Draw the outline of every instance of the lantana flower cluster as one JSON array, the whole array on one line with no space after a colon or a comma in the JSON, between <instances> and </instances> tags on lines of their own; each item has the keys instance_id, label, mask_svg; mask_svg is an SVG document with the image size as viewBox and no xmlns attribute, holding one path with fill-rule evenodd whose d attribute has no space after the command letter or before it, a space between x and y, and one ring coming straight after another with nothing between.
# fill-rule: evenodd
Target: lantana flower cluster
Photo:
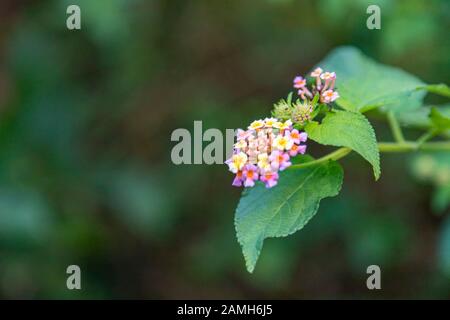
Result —
<instances>
[{"instance_id":1,"label":"lantana flower cluster","mask_svg":"<svg viewBox=\"0 0 450 320\"><path fill-rule=\"evenodd\" d=\"M321 68L317 68L310 74L314 81L315 82L308 87L307 79L301 76L296 76L293 81L293 86L297 91L299 98L294 102L292 104L289 97L288 101L282 99L274 105L274 109L272 115L280 119L292 119L297 124L304 125L314 117L314 111L317 111L317 104L318 102L325 105L329 104L339 98L339 94L335 88L336 74L335 72L324 72Z\"/></svg>"},{"instance_id":2,"label":"lantana flower cluster","mask_svg":"<svg viewBox=\"0 0 450 320\"><path fill-rule=\"evenodd\" d=\"M303 100L312 99L317 94L319 94L319 101L326 104L330 103L336 100L340 96L335 89L336 72L324 72L319 66L309 75L315 79L315 84L312 85L312 90L308 90L306 79L301 76L296 76L293 81L293 86L298 90L298 94Z\"/></svg>"},{"instance_id":3,"label":"lantana flower cluster","mask_svg":"<svg viewBox=\"0 0 450 320\"><path fill-rule=\"evenodd\" d=\"M291 165L290 159L298 154L304 154L306 151L306 145L301 143L307 142L307 134L294 129L291 120L280 121L276 118L267 118L264 120L256 120L251 123L247 130L238 129L236 136L237 140L234 146L233 155L225 162L228 166L230 171L236 175L232 184L234 186L253 187L258 180L264 182L267 188L271 188L277 184L279 177L279 171L282 171Z\"/></svg>"}]
</instances>

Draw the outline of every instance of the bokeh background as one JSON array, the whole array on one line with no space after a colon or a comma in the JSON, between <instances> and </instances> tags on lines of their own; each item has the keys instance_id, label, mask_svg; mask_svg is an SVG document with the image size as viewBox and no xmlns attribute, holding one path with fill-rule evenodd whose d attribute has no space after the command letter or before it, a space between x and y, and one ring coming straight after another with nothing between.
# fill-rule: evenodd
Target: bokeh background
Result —
<instances>
[{"instance_id":1,"label":"bokeh background","mask_svg":"<svg viewBox=\"0 0 450 320\"><path fill-rule=\"evenodd\" d=\"M232 176L223 165L172 165L170 132L177 128L193 129L193 120L203 120L203 128L237 128L268 114L273 103L290 92L293 76L305 73L338 45L355 45L376 60L403 68L429 83L450 83L450 44L448 35L450 24L450 2L445 0L377 1L353 0L256 0L252 1L118 0L25 1L3 0L0 9L0 298L366 298L450 298L450 219L447 212L450 195L450 155L382 155L382 178L374 183L370 166L355 154L344 159L345 179L341 195L322 201L319 212L303 230L288 238L267 240L254 274L247 274L232 222L240 191L231 187ZM366 268L373 263L382 268L382 291L369 291L366 287ZM82 267L82 291L66 289L66 267L72 263ZM67 5L79 4L82 15L82 31L66 30ZM379 4L382 15L382 30L366 29L367 5ZM383 121L374 120L379 140L392 139ZM310 142L308 151L315 156L327 151ZM406 130L407 137L417 137L420 131Z\"/></svg>"}]
</instances>

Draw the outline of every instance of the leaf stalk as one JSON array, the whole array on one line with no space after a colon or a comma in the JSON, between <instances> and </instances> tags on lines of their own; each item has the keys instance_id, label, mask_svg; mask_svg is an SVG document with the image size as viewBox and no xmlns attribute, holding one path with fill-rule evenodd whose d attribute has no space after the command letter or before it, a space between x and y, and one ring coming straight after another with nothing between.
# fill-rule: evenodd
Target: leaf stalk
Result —
<instances>
[{"instance_id":1,"label":"leaf stalk","mask_svg":"<svg viewBox=\"0 0 450 320\"><path fill-rule=\"evenodd\" d=\"M404 143L405 141L402 130L399 124L395 115L392 111L388 111L390 112L387 112L387 118L393 135L395 140L399 143Z\"/></svg>"},{"instance_id":2,"label":"leaf stalk","mask_svg":"<svg viewBox=\"0 0 450 320\"><path fill-rule=\"evenodd\" d=\"M420 150L425 151L450 151L450 141L421 142L405 141L401 143L395 142L379 142L378 145L379 151L382 153L400 153L418 151ZM336 161L344 157L350 153L352 149L346 147L342 147L320 158L307 162L293 165L288 168L291 169L300 169L309 167L321 164L330 161Z\"/></svg>"}]
</instances>

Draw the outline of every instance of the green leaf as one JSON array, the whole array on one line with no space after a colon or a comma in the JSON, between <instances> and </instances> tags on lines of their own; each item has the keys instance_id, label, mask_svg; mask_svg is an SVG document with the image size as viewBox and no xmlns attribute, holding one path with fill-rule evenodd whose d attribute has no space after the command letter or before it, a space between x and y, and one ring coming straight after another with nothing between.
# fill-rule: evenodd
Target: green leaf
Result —
<instances>
[{"instance_id":1,"label":"green leaf","mask_svg":"<svg viewBox=\"0 0 450 320\"><path fill-rule=\"evenodd\" d=\"M292 100L293 92L290 92L287 97L287 101L286 99L288 105L291 106L292 102Z\"/></svg>"},{"instance_id":2,"label":"green leaf","mask_svg":"<svg viewBox=\"0 0 450 320\"><path fill-rule=\"evenodd\" d=\"M436 128L441 131L450 129L450 115L443 112L437 108L433 106L430 113L430 117L431 121Z\"/></svg>"},{"instance_id":3,"label":"green leaf","mask_svg":"<svg viewBox=\"0 0 450 320\"><path fill-rule=\"evenodd\" d=\"M398 120L401 124L403 126L411 127L415 127L425 129L435 126L431 119L431 111L433 108L442 116L446 118L450 118L450 104L444 104L436 106L424 106L414 110L407 112L403 112L396 114Z\"/></svg>"},{"instance_id":4,"label":"green leaf","mask_svg":"<svg viewBox=\"0 0 450 320\"><path fill-rule=\"evenodd\" d=\"M362 112L382 106L386 109L392 110L396 112L404 110L411 110L420 107L424 96L426 92L417 89L426 85L421 80L410 74L400 69L384 65L376 62L364 55L357 49L353 47L341 47L334 50L321 62L317 65L328 71L335 71L337 76L336 83L336 87L341 97L335 101L338 105L347 110L357 112Z\"/></svg>"},{"instance_id":5,"label":"green leaf","mask_svg":"<svg viewBox=\"0 0 450 320\"><path fill-rule=\"evenodd\" d=\"M446 97L450 97L450 88L445 84L435 84L433 85L428 85L421 87L420 87L417 89L422 89L427 91L431 93L437 94Z\"/></svg>"},{"instance_id":6,"label":"green leaf","mask_svg":"<svg viewBox=\"0 0 450 320\"><path fill-rule=\"evenodd\" d=\"M396 116L399 123L403 126L407 127L411 127L425 129L430 128L432 125L429 116L431 108L427 106L425 106L406 112L397 113Z\"/></svg>"},{"instance_id":7,"label":"green leaf","mask_svg":"<svg viewBox=\"0 0 450 320\"><path fill-rule=\"evenodd\" d=\"M380 162L379 153L375 133L371 125L364 115L353 112L336 110L327 114L320 125L318 122L311 122L304 128L308 135L309 139L313 140L321 144L328 145L349 147L358 153L372 165L376 180L380 175Z\"/></svg>"},{"instance_id":8,"label":"green leaf","mask_svg":"<svg viewBox=\"0 0 450 320\"><path fill-rule=\"evenodd\" d=\"M340 190L343 178L343 170L337 162L327 162L319 165L301 169L289 169L281 173L278 185L270 189L266 189L262 183L258 183L255 187L246 189L243 193L235 214L235 224L238 240L241 245L248 272L253 272L265 239L271 237L284 237L291 234L304 227L310 219L314 216L318 209L320 200L327 197L336 196ZM305 158L311 160L311 156Z\"/></svg>"},{"instance_id":9,"label":"green leaf","mask_svg":"<svg viewBox=\"0 0 450 320\"><path fill-rule=\"evenodd\" d=\"M314 96L314 97L311 103L314 107L315 106L319 100L320 96L318 93Z\"/></svg>"}]
</instances>

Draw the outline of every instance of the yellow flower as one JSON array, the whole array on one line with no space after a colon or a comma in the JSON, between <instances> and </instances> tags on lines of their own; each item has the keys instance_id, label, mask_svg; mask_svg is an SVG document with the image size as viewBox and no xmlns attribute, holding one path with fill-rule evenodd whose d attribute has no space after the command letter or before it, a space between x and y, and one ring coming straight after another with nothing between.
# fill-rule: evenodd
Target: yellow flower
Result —
<instances>
[{"instance_id":1,"label":"yellow flower","mask_svg":"<svg viewBox=\"0 0 450 320\"><path fill-rule=\"evenodd\" d=\"M234 154L226 163L227 163L231 172L236 173L242 170L248 159L248 156L243 152L239 152L238 154Z\"/></svg>"},{"instance_id":2,"label":"yellow flower","mask_svg":"<svg viewBox=\"0 0 450 320\"><path fill-rule=\"evenodd\" d=\"M274 127L279 129L282 130L288 130L290 129L292 125L292 121L290 120L285 121L284 123L280 122L276 122L274 125Z\"/></svg>"},{"instance_id":3,"label":"yellow flower","mask_svg":"<svg viewBox=\"0 0 450 320\"><path fill-rule=\"evenodd\" d=\"M265 127L269 128L273 127L273 126L278 120L275 118L267 118L263 121L265 121Z\"/></svg>"},{"instance_id":4,"label":"yellow flower","mask_svg":"<svg viewBox=\"0 0 450 320\"><path fill-rule=\"evenodd\" d=\"M238 141L234 144L235 149L236 148L239 149L243 149L247 147L247 143L246 140L240 140Z\"/></svg>"},{"instance_id":5,"label":"yellow flower","mask_svg":"<svg viewBox=\"0 0 450 320\"><path fill-rule=\"evenodd\" d=\"M248 128L248 129L255 130L263 127L264 125L264 121L260 120L256 120L252 122Z\"/></svg>"},{"instance_id":6,"label":"yellow flower","mask_svg":"<svg viewBox=\"0 0 450 320\"><path fill-rule=\"evenodd\" d=\"M268 154L267 153L263 153L258 155L258 164L257 162L258 167L266 172L270 171L271 167L269 160Z\"/></svg>"},{"instance_id":7,"label":"yellow flower","mask_svg":"<svg viewBox=\"0 0 450 320\"><path fill-rule=\"evenodd\" d=\"M280 135L278 135L274 140L272 144L273 147L281 151L291 149L293 145L293 141L288 137Z\"/></svg>"}]
</instances>

